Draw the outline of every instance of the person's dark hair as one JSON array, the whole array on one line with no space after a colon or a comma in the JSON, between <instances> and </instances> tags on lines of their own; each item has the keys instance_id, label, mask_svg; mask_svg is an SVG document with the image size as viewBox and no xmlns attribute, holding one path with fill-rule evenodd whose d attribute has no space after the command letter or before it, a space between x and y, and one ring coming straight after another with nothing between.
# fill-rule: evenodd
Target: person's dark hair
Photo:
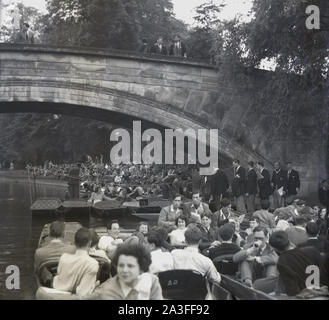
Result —
<instances>
[{"instance_id":1,"label":"person's dark hair","mask_svg":"<svg viewBox=\"0 0 329 320\"><path fill-rule=\"evenodd\" d=\"M253 233L259 232L263 232L266 237L268 234L268 232L267 228L261 227L262 226L258 226L254 228Z\"/></svg>"},{"instance_id":2,"label":"person's dark hair","mask_svg":"<svg viewBox=\"0 0 329 320\"><path fill-rule=\"evenodd\" d=\"M253 161L249 161L248 164L249 166L254 167L254 162Z\"/></svg>"},{"instance_id":3,"label":"person's dark hair","mask_svg":"<svg viewBox=\"0 0 329 320\"><path fill-rule=\"evenodd\" d=\"M50 224L49 236L55 238L59 238L63 236L64 234L65 227L65 223L62 221L55 221Z\"/></svg>"},{"instance_id":4,"label":"person's dark hair","mask_svg":"<svg viewBox=\"0 0 329 320\"><path fill-rule=\"evenodd\" d=\"M202 237L202 235L201 231L198 227L192 226L190 227L188 227L184 234L185 236L185 240L187 244L192 245L198 244Z\"/></svg>"},{"instance_id":5,"label":"person's dark hair","mask_svg":"<svg viewBox=\"0 0 329 320\"><path fill-rule=\"evenodd\" d=\"M116 251L112 260L113 265L117 268L119 257L122 255L128 256L132 256L136 258L138 262L140 268L142 272L147 272L149 271L149 267L152 263L150 251L144 246L140 244L129 244L131 245L122 244L117 247Z\"/></svg>"},{"instance_id":6,"label":"person's dark hair","mask_svg":"<svg viewBox=\"0 0 329 320\"><path fill-rule=\"evenodd\" d=\"M319 208L318 215L318 219L322 219L321 216L322 211L325 209L327 209L321 206ZM328 212L325 214L328 215Z\"/></svg>"},{"instance_id":7,"label":"person's dark hair","mask_svg":"<svg viewBox=\"0 0 329 320\"><path fill-rule=\"evenodd\" d=\"M229 199L227 198L222 198L222 200L220 202L220 206L221 208L229 206L231 203Z\"/></svg>"},{"instance_id":8,"label":"person's dark hair","mask_svg":"<svg viewBox=\"0 0 329 320\"><path fill-rule=\"evenodd\" d=\"M161 234L155 230L151 230L149 234L148 235L147 240L150 244L154 244L157 248L160 248L162 245L163 240Z\"/></svg>"},{"instance_id":9,"label":"person's dark hair","mask_svg":"<svg viewBox=\"0 0 329 320\"><path fill-rule=\"evenodd\" d=\"M306 230L307 234L311 237L316 237L319 233L320 230L318 225L314 222L311 222L311 221L306 224Z\"/></svg>"},{"instance_id":10,"label":"person's dark hair","mask_svg":"<svg viewBox=\"0 0 329 320\"><path fill-rule=\"evenodd\" d=\"M283 230L279 230L272 233L269 239L269 244L275 249L282 251L288 249L290 243L289 242L288 234L284 231Z\"/></svg>"},{"instance_id":11,"label":"person's dark hair","mask_svg":"<svg viewBox=\"0 0 329 320\"><path fill-rule=\"evenodd\" d=\"M166 241L168 237L168 231L163 227L155 226L150 229L149 233L150 235L150 233L155 231L156 232L160 235L162 242Z\"/></svg>"},{"instance_id":12,"label":"person's dark hair","mask_svg":"<svg viewBox=\"0 0 329 320\"><path fill-rule=\"evenodd\" d=\"M107 225L107 229L111 230L113 224L119 224L119 221L117 220L112 220L108 222Z\"/></svg>"},{"instance_id":13,"label":"person's dark hair","mask_svg":"<svg viewBox=\"0 0 329 320\"><path fill-rule=\"evenodd\" d=\"M257 164L261 166L264 167L264 163L261 161L256 162L259 163Z\"/></svg>"},{"instance_id":14,"label":"person's dark hair","mask_svg":"<svg viewBox=\"0 0 329 320\"><path fill-rule=\"evenodd\" d=\"M75 246L78 248L82 248L87 246L91 239L91 235L88 229L83 227L82 226L75 234L75 239L74 237L75 242Z\"/></svg>"},{"instance_id":15,"label":"person's dark hair","mask_svg":"<svg viewBox=\"0 0 329 320\"><path fill-rule=\"evenodd\" d=\"M201 219L204 217L206 217L211 220L212 220L212 213L211 212L207 210L208 211L204 211L201 215Z\"/></svg>"},{"instance_id":16,"label":"person's dark hair","mask_svg":"<svg viewBox=\"0 0 329 320\"><path fill-rule=\"evenodd\" d=\"M219 229L218 233L220 237L223 241L228 241L233 238L233 236L235 232L235 228L229 223L222 225Z\"/></svg>"},{"instance_id":17,"label":"person's dark hair","mask_svg":"<svg viewBox=\"0 0 329 320\"><path fill-rule=\"evenodd\" d=\"M292 164L292 162L291 161L287 161L286 164Z\"/></svg>"},{"instance_id":18,"label":"person's dark hair","mask_svg":"<svg viewBox=\"0 0 329 320\"><path fill-rule=\"evenodd\" d=\"M99 237L97 233L94 229L89 229L90 233L91 241L91 245L89 246L93 247L97 245L99 241Z\"/></svg>"},{"instance_id":19,"label":"person's dark hair","mask_svg":"<svg viewBox=\"0 0 329 320\"><path fill-rule=\"evenodd\" d=\"M239 159L235 159L232 161L238 164L240 164L240 160Z\"/></svg>"},{"instance_id":20,"label":"person's dark hair","mask_svg":"<svg viewBox=\"0 0 329 320\"><path fill-rule=\"evenodd\" d=\"M261 203L261 208L264 210L268 210L270 206L270 202L267 200L263 200Z\"/></svg>"},{"instance_id":21,"label":"person's dark hair","mask_svg":"<svg viewBox=\"0 0 329 320\"><path fill-rule=\"evenodd\" d=\"M180 219L185 221L185 223L186 227L189 221L188 217L186 215L182 214L178 216L175 221L175 225L178 226L178 220Z\"/></svg>"},{"instance_id":22,"label":"person's dark hair","mask_svg":"<svg viewBox=\"0 0 329 320\"><path fill-rule=\"evenodd\" d=\"M258 217L252 216L251 216L249 220L249 222L252 221L256 221L259 225L260 223L260 219Z\"/></svg>"},{"instance_id":23,"label":"person's dark hair","mask_svg":"<svg viewBox=\"0 0 329 320\"><path fill-rule=\"evenodd\" d=\"M307 221L305 217L301 216L296 216L294 220L295 224L295 225L299 226L305 224Z\"/></svg>"},{"instance_id":24,"label":"person's dark hair","mask_svg":"<svg viewBox=\"0 0 329 320\"><path fill-rule=\"evenodd\" d=\"M140 226L142 225L146 225L148 228L149 231L149 223L145 221L141 221L143 222L140 222L137 224L136 231L139 231Z\"/></svg>"},{"instance_id":25,"label":"person's dark hair","mask_svg":"<svg viewBox=\"0 0 329 320\"><path fill-rule=\"evenodd\" d=\"M180 197L182 201L183 198L181 194L175 194L174 198L173 199L173 200L178 197Z\"/></svg>"}]
</instances>

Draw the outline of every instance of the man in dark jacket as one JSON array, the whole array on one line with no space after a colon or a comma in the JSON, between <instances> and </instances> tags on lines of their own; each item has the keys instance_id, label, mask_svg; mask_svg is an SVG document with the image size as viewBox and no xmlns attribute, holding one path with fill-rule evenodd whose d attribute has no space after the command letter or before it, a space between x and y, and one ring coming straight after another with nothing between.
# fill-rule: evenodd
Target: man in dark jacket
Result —
<instances>
[{"instance_id":1,"label":"man in dark jacket","mask_svg":"<svg viewBox=\"0 0 329 320\"><path fill-rule=\"evenodd\" d=\"M257 174L259 179L258 180L259 196L261 200L269 200L270 195L274 192L273 191L270 180L270 174L268 170L264 168L264 163L262 162L258 162L257 165Z\"/></svg>"},{"instance_id":2,"label":"man in dark jacket","mask_svg":"<svg viewBox=\"0 0 329 320\"><path fill-rule=\"evenodd\" d=\"M233 162L234 176L232 183L232 192L235 199L236 209L238 213L242 214L246 214L245 198L245 190L246 174L245 169L241 166L240 165L240 161L236 158Z\"/></svg>"},{"instance_id":3,"label":"man in dark jacket","mask_svg":"<svg viewBox=\"0 0 329 320\"><path fill-rule=\"evenodd\" d=\"M210 177L210 190L211 196L215 203L217 211L218 210L220 209L220 203L222 198L226 196L227 191L229 187L229 182L227 177L224 171L218 169L214 175Z\"/></svg>"},{"instance_id":4,"label":"man in dark jacket","mask_svg":"<svg viewBox=\"0 0 329 320\"><path fill-rule=\"evenodd\" d=\"M279 286L281 290L289 296L293 296L299 294L304 289L312 285L317 283L319 286L328 285L328 272L323 263L323 261L319 251L312 247L296 248L289 242L288 236L285 231L276 231L270 236L269 243L275 250L279 256L277 267L279 274ZM315 271L316 268L318 272Z\"/></svg>"},{"instance_id":5,"label":"man in dark jacket","mask_svg":"<svg viewBox=\"0 0 329 320\"><path fill-rule=\"evenodd\" d=\"M251 214L255 212L255 196L257 193L257 175L254 169L254 163L255 162L252 161L248 162L248 170L246 180L246 204L248 213Z\"/></svg>"},{"instance_id":6,"label":"man in dark jacket","mask_svg":"<svg viewBox=\"0 0 329 320\"><path fill-rule=\"evenodd\" d=\"M275 161L274 166L274 170L272 174L271 184L274 190L273 195L274 205L274 209L283 207L284 205L284 197L285 191L287 188L287 172L282 169L280 163Z\"/></svg>"},{"instance_id":7,"label":"man in dark jacket","mask_svg":"<svg viewBox=\"0 0 329 320\"><path fill-rule=\"evenodd\" d=\"M199 248L202 253L206 255L210 254L209 253L208 248L209 250L210 246L215 246L221 244L218 240L218 228L216 227L212 227L211 224L212 220L212 216L211 212L204 212L201 216L201 224L197 225L200 230L201 230L202 234L202 238L199 244Z\"/></svg>"},{"instance_id":8,"label":"man in dark jacket","mask_svg":"<svg viewBox=\"0 0 329 320\"><path fill-rule=\"evenodd\" d=\"M292 164L291 162L287 162L287 180L285 190L284 190L286 194L285 193L286 199L286 204L289 204L293 202L296 198L300 188L300 184L299 173L295 170L293 169Z\"/></svg>"}]
</instances>

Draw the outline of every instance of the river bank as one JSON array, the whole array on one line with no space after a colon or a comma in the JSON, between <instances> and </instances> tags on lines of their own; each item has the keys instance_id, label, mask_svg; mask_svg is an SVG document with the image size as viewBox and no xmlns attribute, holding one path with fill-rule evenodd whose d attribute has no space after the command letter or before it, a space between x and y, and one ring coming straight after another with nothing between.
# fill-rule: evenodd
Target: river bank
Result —
<instances>
[{"instance_id":1,"label":"river bank","mask_svg":"<svg viewBox=\"0 0 329 320\"><path fill-rule=\"evenodd\" d=\"M26 170L0 170L0 180L3 181L7 181L9 180L15 183L25 183L29 181L29 178ZM44 185L50 185L59 187L63 187L67 188L67 181L61 180L55 179L57 178L47 177L42 177L38 176L35 180L36 185L37 184ZM33 176L30 176L30 182L34 184L34 181Z\"/></svg>"}]
</instances>

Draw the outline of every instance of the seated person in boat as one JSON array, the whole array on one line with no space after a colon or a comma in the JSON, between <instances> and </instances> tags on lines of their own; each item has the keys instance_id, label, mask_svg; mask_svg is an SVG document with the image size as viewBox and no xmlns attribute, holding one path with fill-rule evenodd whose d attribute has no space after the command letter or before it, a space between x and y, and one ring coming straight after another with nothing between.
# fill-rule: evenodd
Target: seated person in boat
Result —
<instances>
[{"instance_id":1,"label":"seated person in boat","mask_svg":"<svg viewBox=\"0 0 329 320\"><path fill-rule=\"evenodd\" d=\"M215 226L219 227L230 221L228 220L232 218L235 216L234 212L231 207L231 203L229 199L225 198L222 198L221 202L220 200L220 209L212 214L214 215L212 223L213 226Z\"/></svg>"},{"instance_id":2,"label":"seated person in boat","mask_svg":"<svg viewBox=\"0 0 329 320\"><path fill-rule=\"evenodd\" d=\"M89 294L93 291L97 284L96 280L99 267L98 261L88 255L91 243L91 234L87 228L80 228L75 235L75 242L76 250L75 254L71 254L65 253L61 256L58 267L57 274L54 278L53 283L53 288L57 290L70 292L81 296Z\"/></svg>"},{"instance_id":3,"label":"seated person in boat","mask_svg":"<svg viewBox=\"0 0 329 320\"><path fill-rule=\"evenodd\" d=\"M143 188L140 185L136 186L133 190L133 191L128 194L127 195L128 198L132 198L136 199L138 197L143 196L144 192Z\"/></svg>"},{"instance_id":4,"label":"seated person in boat","mask_svg":"<svg viewBox=\"0 0 329 320\"><path fill-rule=\"evenodd\" d=\"M89 251L89 255L91 256L103 258L105 260L110 263L111 262L106 253L106 252L98 247L99 241L100 239L97 233L94 229L90 229L91 237L91 243Z\"/></svg>"},{"instance_id":5,"label":"seated person in boat","mask_svg":"<svg viewBox=\"0 0 329 320\"><path fill-rule=\"evenodd\" d=\"M221 280L221 276L217 271L212 261L207 257L203 255L199 252L199 244L202 238L202 234L199 228L192 225L185 230L185 238L187 245L187 247L183 249L174 249L171 253L173 258L174 264L175 269L195 270L205 276L209 280L218 284L220 284Z\"/></svg>"},{"instance_id":6,"label":"seated person in boat","mask_svg":"<svg viewBox=\"0 0 329 320\"><path fill-rule=\"evenodd\" d=\"M227 223L219 228L218 232L220 244L216 246L211 246L209 250L209 257L213 260L218 257L225 255L232 254L234 254L240 251L241 249L239 246L232 242L233 237L235 233L235 229L233 225L229 223Z\"/></svg>"},{"instance_id":7,"label":"seated person in boat","mask_svg":"<svg viewBox=\"0 0 329 320\"><path fill-rule=\"evenodd\" d=\"M167 228L168 232L169 232L176 229L178 227L174 224L178 216L180 216L183 212L181 208L182 196L177 194L174 198L173 203L169 206L162 208L162 209L159 216L158 222L158 226Z\"/></svg>"},{"instance_id":8,"label":"seated person in boat","mask_svg":"<svg viewBox=\"0 0 329 320\"><path fill-rule=\"evenodd\" d=\"M257 286L256 280L266 278L276 277L277 271L276 264L278 260L278 256L268 243L268 230L259 226L253 230L253 242L245 245L244 249L236 253L233 257L233 261L240 264L241 280L249 286Z\"/></svg>"},{"instance_id":9,"label":"seated person in boat","mask_svg":"<svg viewBox=\"0 0 329 320\"><path fill-rule=\"evenodd\" d=\"M119 238L120 231L120 227L118 221L119 220L113 220L107 225L107 229L108 235L104 236L101 237L98 244L98 248L105 251L108 257L111 259L111 257L114 253L118 245L123 243L123 240Z\"/></svg>"},{"instance_id":10,"label":"seated person in boat","mask_svg":"<svg viewBox=\"0 0 329 320\"><path fill-rule=\"evenodd\" d=\"M149 272L149 267L152 263L150 252L145 246L138 244L132 244L130 245L123 245L119 246L113 258L113 263L116 267L117 274L113 277L109 279L97 288L91 295L84 297L86 299L91 300L162 300L162 290L158 278Z\"/></svg>"},{"instance_id":11,"label":"seated person in boat","mask_svg":"<svg viewBox=\"0 0 329 320\"><path fill-rule=\"evenodd\" d=\"M207 250L212 246L216 246L220 244L218 236L218 228L216 227L212 227L211 224L212 218L212 214L209 212L204 212L201 216L201 224L197 224L202 234L202 237L199 246L200 251L206 255L208 255L208 251Z\"/></svg>"},{"instance_id":12,"label":"seated person in boat","mask_svg":"<svg viewBox=\"0 0 329 320\"><path fill-rule=\"evenodd\" d=\"M200 193L194 193L192 196L192 203L189 207L190 220L197 223L201 223L201 215L206 212L211 212L207 203L203 202L202 203L202 198L200 197Z\"/></svg>"},{"instance_id":13,"label":"seated person in boat","mask_svg":"<svg viewBox=\"0 0 329 320\"><path fill-rule=\"evenodd\" d=\"M146 241L148 234L149 230L149 226L148 222L142 221L143 222L139 222L136 228L136 232L135 230L132 234L132 236L137 236L140 240L141 243L146 242Z\"/></svg>"},{"instance_id":14,"label":"seated person in boat","mask_svg":"<svg viewBox=\"0 0 329 320\"><path fill-rule=\"evenodd\" d=\"M187 215L181 215L176 219L175 224L177 227L177 229L172 231L169 235L170 240L170 244L175 247L184 247L186 246L185 237L185 232L187 228L188 220L189 219L185 216Z\"/></svg>"},{"instance_id":15,"label":"seated person in boat","mask_svg":"<svg viewBox=\"0 0 329 320\"><path fill-rule=\"evenodd\" d=\"M63 253L74 253L76 249L75 246L70 245L63 242L65 227L65 223L61 221L55 221L50 224L49 231L49 236L51 239L49 243L43 247L37 249L35 253L34 260L34 269L37 274L41 265L46 262L55 260L59 261L60 258Z\"/></svg>"},{"instance_id":16,"label":"seated person in boat","mask_svg":"<svg viewBox=\"0 0 329 320\"><path fill-rule=\"evenodd\" d=\"M279 255L277 266L279 275L277 285L275 283L278 293L284 293L290 296L299 294L306 289L311 289L307 287L308 283L307 279L313 273L313 275L318 274L319 277L317 285L314 277L309 286L318 286L320 287L329 285L329 278L328 271L324 263L325 262L319 251L313 247L306 247L296 248L289 240L288 234L284 230L274 231L269 240L269 243ZM311 265L313 269L317 268L318 272L314 271L310 273L308 269ZM275 285L273 289L274 292Z\"/></svg>"},{"instance_id":17,"label":"seated person in boat","mask_svg":"<svg viewBox=\"0 0 329 320\"><path fill-rule=\"evenodd\" d=\"M97 203L98 202L110 200L112 199L106 196L105 195L102 189L98 185L96 188L95 186L95 191L90 195L92 196L88 199L88 203L91 203L93 205Z\"/></svg>"},{"instance_id":18,"label":"seated person in boat","mask_svg":"<svg viewBox=\"0 0 329 320\"><path fill-rule=\"evenodd\" d=\"M146 245L151 252L151 255L152 263L150 266L150 272L155 274L163 271L172 270L174 267L173 259L170 252L166 252L162 250L162 235L159 229L152 229L149 234L147 238L147 242Z\"/></svg>"}]
</instances>

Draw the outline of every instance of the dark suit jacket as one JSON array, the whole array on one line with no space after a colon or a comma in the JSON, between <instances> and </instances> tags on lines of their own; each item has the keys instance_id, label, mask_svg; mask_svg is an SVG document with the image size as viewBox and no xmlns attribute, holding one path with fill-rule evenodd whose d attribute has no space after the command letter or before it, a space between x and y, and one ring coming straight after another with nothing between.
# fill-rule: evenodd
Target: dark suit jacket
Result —
<instances>
[{"instance_id":1,"label":"dark suit jacket","mask_svg":"<svg viewBox=\"0 0 329 320\"><path fill-rule=\"evenodd\" d=\"M217 257L230 254L234 254L240 251L241 249L240 247L233 243L223 243L220 245L210 249L209 252L209 257L213 260Z\"/></svg>"},{"instance_id":2,"label":"dark suit jacket","mask_svg":"<svg viewBox=\"0 0 329 320\"><path fill-rule=\"evenodd\" d=\"M278 189L282 187L283 187L285 191L287 187L287 172L281 169L279 172L273 171L272 176L271 182L274 184L274 189Z\"/></svg>"},{"instance_id":3,"label":"dark suit jacket","mask_svg":"<svg viewBox=\"0 0 329 320\"><path fill-rule=\"evenodd\" d=\"M320 238L316 239L309 239L305 242L300 244L298 247L306 247L310 246L315 248L321 253L329 253L329 241L324 238Z\"/></svg>"},{"instance_id":4,"label":"dark suit jacket","mask_svg":"<svg viewBox=\"0 0 329 320\"><path fill-rule=\"evenodd\" d=\"M246 193L253 195L257 194L257 175L254 169L250 169L252 170L248 170L247 174L246 183Z\"/></svg>"},{"instance_id":5,"label":"dark suit jacket","mask_svg":"<svg viewBox=\"0 0 329 320\"><path fill-rule=\"evenodd\" d=\"M228 188L229 188L229 184L228 179L224 171L219 170L214 174L216 175L211 176L210 185L211 195L215 196L216 195L220 195L225 194Z\"/></svg>"},{"instance_id":6,"label":"dark suit jacket","mask_svg":"<svg viewBox=\"0 0 329 320\"><path fill-rule=\"evenodd\" d=\"M297 248L283 252L279 257L278 261L277 266L279 273L279 280L282 284L284 288L285 293L290 296L295 295L302 291L306 286L306 279L310 276L306 272L306 268L312 265L318 266L320 270L320 285L328 285L328 273L325 267L324 268L323 260L318 250L314 248L310 247L304 247L302 248Z\"/></svg>"},{"instance_id":7,"label":"dark suit jacket","mask_svg":"<svg viewBox=\"0 0 329 320\"><path fill-rule=\"evenodd\" d=\"M232 182L232 191L233 195L237 197L245 194L246 173L246 172L244 168L240 166L236 172ZM239 175L239 177L236 176Z\"/></svg>"},{"instance_id":8,"label":"dark suit jacket","mask_svg":"<svg viewBox=\"0 0 329 320\"><path fill-rule=\"evenodd\" d=\"M270 174L268 170L264 169L263 170L261 173L262 176L263 177L258 180L259 194L259 195L262 200L266 199L270 198L269 197L273 192L273 190L270 181Z\"/></svg>"},{"instance_id":9,"label":"dark suit jacket","mask_svg":"<svg viewBox=\"0 0 329 320\"><path fill-rule=\"evenodd\" d=\"M156 42L152 47L151 46L150 53L158 54L167 55L168 55L168 51L166 46L164 45L163 44L161 50L159 46Z\"/></svg>"},{"instance_id":10,"label":"dark suit jacket","mask_svg":"<svg viewBox=\"0 0 329 320\"><path fill-rule=\"evenodd\" d=\"M296 195L297 193L296 188L300 188L300 181L298 172L292 169L289 176L287 171L287 182L286 189L287 195Z\"/></svg>"},{"instance_id":11,"label":"dark suit jacket","mask_svg":"<svg viewBox=\"0 0 329 320\"><path fill-rule=\"evenodd\" d=\"M205 230L202 225L198 225L198 227L201 231L202 233L202 237L199 246L200 251L202 251L209 248L212 242L219 239L218 236L218 228L214 227L210 227L209 231Z\"/></svg>"}]
</instances>

